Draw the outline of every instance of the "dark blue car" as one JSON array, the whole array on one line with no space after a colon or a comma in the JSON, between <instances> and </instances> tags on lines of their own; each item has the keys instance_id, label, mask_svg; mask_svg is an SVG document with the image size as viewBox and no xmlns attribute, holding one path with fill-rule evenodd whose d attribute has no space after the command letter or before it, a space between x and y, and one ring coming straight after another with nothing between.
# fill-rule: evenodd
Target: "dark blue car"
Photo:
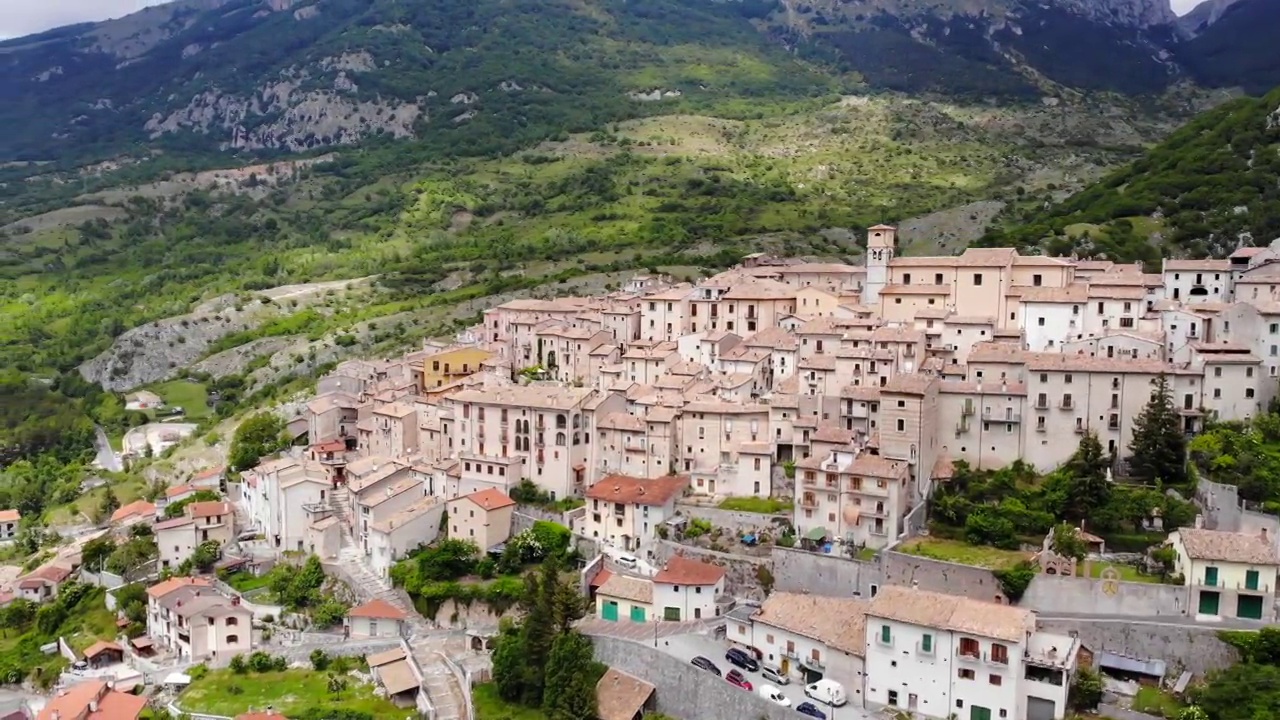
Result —
<instances>
[{"instance_id":1,"label":"dark blue car","mask_svg":"<svg viewBox=\"0 0 1280 720\"><path fill-rule=\"evenodd\" d=\"M826 720L826 714L819 710L816 705L811 702L803 702L796 707L797 712L801 714L822 720Z\"/></svg>"}]
</instances>

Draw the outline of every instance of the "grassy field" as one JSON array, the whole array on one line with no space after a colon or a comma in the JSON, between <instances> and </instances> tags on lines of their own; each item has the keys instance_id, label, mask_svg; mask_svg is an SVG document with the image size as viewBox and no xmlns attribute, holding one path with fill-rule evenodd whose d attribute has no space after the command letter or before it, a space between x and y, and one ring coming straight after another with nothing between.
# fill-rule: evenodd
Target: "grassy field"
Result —
<instances>
[{"instance_id":1,"label":"grassy field","mask_svg":"<svg viewBox=\"0 0 1280 720\"><path fill-rule=\"evenodd\" d=\"M897 548L902 552L932 559L999 570L1011 567L1022 561L1029 559L1030 555L1024 552L1004 550L985 546L970 545L961 541L930 537L912 539Z\"/></svg>"},{"instance_id":2,"label":"grassy field","mask_svg":"<svg viewBox=\"0 0 1280 720\"><path fill-rule=\"evenodd\" d=\"M50 508L46 510L44 518L47 525L61 525L82 522L84 518L93 519L100 508L108 487L113 491L121 507L142 497L147 488L145 481L138 477L130 475L115 475L108 486L96 488L65 505Z\"/></svg>"},{"instance_id":3,"label":"grassy field","mask_svg":"<svg viewBox=\"0 0 1280 720\"><path fill-rule=\"evenodd\" d=\"M718 507L725 510L765 514L774 514L782 512L790 512L794 506L791 501L774 498L750 497L734 497L723 500Z\"/></svg>"},{"instance_id":4,"label":"grassy field","mask_svg":"<svg viewBox=\"0 0 1280 720\"><path fill-rule=\"evenodd\" d=\"M1179 712L1185 707L1183 703L1172 695L1157 688L1149 687L1143 687L1138 690L1132 704L1132 710L1166 718L1176 718Z\"/></svg>"},{"instance_id":5,"label":"grassy field","mask_svg":"<svg viewBox=\"0 0 1280 720\"><path fill-rule=\"evenodd\" d=\"M375 695L373 685L357 683L350 677L348 690L336 697L328 691L327 674L308 670L291 669L287 671L236 675L229 670L215 670L193 683L177 700L184 711L232 716L246 712L250 708L263 708L269 705L276 711L287 717L290 713L320 707L367 712L377 718L401 718L408 712Z\"/></svg>"},{"instance_id":6,"label":"grassy field","mask_svg":"<svg viewBox=\"0 0 1280 720\"><path fill-rule=\"evenodd\" d=\"M1100 578L1104 570L1108 567L1112 567L1118 572L1120 581L1131 582L1160 584L1161 580L1159 576L1140 573L1136 567L1129 565L1120 564L1110 565L1103 563L1093 563L1090 567L1090 572L1089 576L1093 578Z\"/></svg>"},{"instance_id":7,"label":"grassy field","mask_svg":"<svg viewBox=\"0 0 1280 720\"><path fill-rule=\"evenodd\" d=\"M183 408L185 416L188 420L197 421L203 419L209 415L209 409L206 398L206 390L203 385L189 381L172 381L152 386L151 390L161 397L167 406L175 406Z\"/></svg>"},{"instance_id":8,"label":"grassy field","mask_svg":"<svg viewBox=\"0 0 1280 720\"><path fill-rule=\"evenodd\" d=\"M540 710L528 708L518 705L508 703L500 698L493 683L478 684L473 691L473 701L476 720L547 720L548 716Z\"/></svg>"}]
</instances>

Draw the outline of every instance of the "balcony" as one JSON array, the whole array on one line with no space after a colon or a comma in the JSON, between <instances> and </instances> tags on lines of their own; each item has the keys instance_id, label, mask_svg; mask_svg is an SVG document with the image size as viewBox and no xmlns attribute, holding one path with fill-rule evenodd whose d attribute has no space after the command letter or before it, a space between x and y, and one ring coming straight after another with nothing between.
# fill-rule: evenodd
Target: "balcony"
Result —
<instances>
[{"instance_id":1,"label":"balcony","mask_svg":"<svg viewBox=\"0 0 1280 720\"><path fill-rule=\"evenodd\" d=\"M956 652L956 659L961 662L968 663L979 663L981 660L981 655L978 651L971 652L967 652L957 649Z\"/></svg>"},{"instance_id":2,"label":"balcony","mask_svg":"<svg viewBox=\"0 0 1280 720\"><path fill-rule=\"evenodd\" d=\"M822 672L825 670L825 666L821 660L810 657L799 658L799 663L805 667L817 671Z\"/></svg>"},{"instance_id":3,"label":"balcony","mask_svg":"<svg viewBox=\"0 0 1280 720\"><path fill-rule=\"evenodd\" d=\"M957 438L962 434L966 433L970 430L970 426L967 420L961 420L956 426L955 431Z\"/></svg>"},{"instance_id":4,"label":"balcony","mask_svg":"<svg viewBox=\"0 0 1280 720\"><path fill-rule=\"evenodd\" d=\"M816 495L806 494L800 498L800 506L804 508L817 508L818 506Z\"/></svg>"},{"instance_id":5,"label":"balcony","mask_svg":"<svg viewBox=\"0 0 1280 720\"><path fill-rule=\"evenodd\" d=\"M1063 410L1073 410L1075 406L1073 399L1068 396L1062 398L1059 404L1059 408Z\"/></svg>"},{"instance_id":6,"label":"balcony","mask_svg":"<svg viewBox=\"0 0 1280 720\"><path fill-rule=\"evenodd\" d=\"M809 487L817 487L817 481L816 474L811 476L807 474L802 478L802 484Z\"/></svg>"},{"instance_id":7,"label":"balcony","mask_svg":"<svg viewBox=\"0 0 1280 720\"><path fill-rule=\"evenodd\" d=\"M969 417L975 414L975 408L972 404L966 403L962 409L962 417Z\"/></svg>"},{"instance_id":8,"label":"balcony","mask_svg":"<svg viewBox=\"0 0 1280 720\"><path fill-rule=\"evenodd\" d=\"M1195 579L1194 584L1200 587L1219 588L1225 588L1225 582L1217 578L1200 577Z\"/></svg>"},{"instance_id":9,"label":"balcony","mask_svg":"<svg viewBox=\"0 0 1280 720\"><path fill-rule=\"evenodd\" d=\"M1047 433L1047 426L1042 423L1037 424L1035 429L1037 433Z\"/></svg>"},{"instance_id":10,"label":"balcony","mask_svg":"<svg viewBox=\"0 0 1280 720\"><path fill-rule=\"evenodd\" d=\"M984 408L983 415L983 420L989 422L996 422L1017 423L1021 423L1021 413L1006 412L1002 415L993 411L989 408Z\"/></svg>"},{"instance_id":11,"label":"balcony","mask_svg":"<svg viewBox=\"0 0 1280 720\"><path fill-rule=\"evenodd\" d=\"M1263 583L1253 583L1251 588L1248 582L1243 583L1237 582L1237 591L1251 592L1263 594L1269 594L1271 591L1270 585Z\"/></svg>"},{"instance_id":12,"label":"balcony","mask_svg":"<svg viewBox=\"0 0 1280 720\"><path fill-rule=\"evenodd\" d=\"M1006 654L1002 656L996 656L989 653L984 653L983 656L984 661L988 664L1003 668L1008 667L1009 663L1008 655Z\"/></svg>"},{"instance_id":13,"label":"balcony","mask_svg":"<svg viewBox=\"0 0 1280 720\"><path fill-rule=\"evenodd\" d=\"M1034 408L1038 410L1047 410L1051 407L1046 397L1040 396L1042 397L1037 398Z\"/></svg>"},{"instance_id":14,"label":"balcony","mask_svg":"<svg viewBox=\"0 0 1280 720\"><path fill-rule=\"evenodd\" d=\"M1087 427L1082 424L1077 424L1074 428L1074 433L1084 435L1087 431Z\"/></svg>"}]
</instances>

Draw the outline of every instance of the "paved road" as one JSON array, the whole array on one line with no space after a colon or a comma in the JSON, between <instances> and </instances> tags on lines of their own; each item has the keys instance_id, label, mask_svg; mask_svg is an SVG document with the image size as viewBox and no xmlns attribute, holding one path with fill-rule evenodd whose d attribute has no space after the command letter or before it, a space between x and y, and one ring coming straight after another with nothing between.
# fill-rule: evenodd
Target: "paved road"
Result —
<instances>
[{"instance_id":1,"label":"paved road","mask_svg":"<svg viewBox=\"0 0 1280 720\"><path fill-rule=\"evenodd\" d=\"M1195 617L1168 615L1170 616L1151 616L1145 617L1118 615L1106 615L1082 613L1055 613L1051 614L1037 613L1037 621L1080 621L1100 623L1112 623L1133 625L1198 627L1222 629L1255 630L1268 626L1267 622L1242 620L1231 618L1210 619L1202 620Z\"/></svg>"},{"instance_id":2,"label":"paved road","mask_svg":"<svg viewBox=\"0 0 1280 720\"><path fill-rule=\"evenodd\" d=\"M109 440L103 429L99 426L95 426L96 433L95 444L97 451L97 462L104 470L112 472L120 472L124 469L120 458L111 447Z\"/></svg>"},{"instance_id":3,"label":"paved road","mask_svg":"<svg viewBox=\"0 0 1280 720\"><path fill-rule=\"evenodd\" d=\"M725 660L725 653L730 645L725 641L715 639L708 635L696 635L687 634L660 638L660 649L687 662L698 655L711 659L724 674L734 667ZM857 707L851 703L834 709L819 704L819 709L826 713L829 720L883 720L884 715ZM804 695L803 685L793 678L791 683L780 688L791 701L792 709L805 701L813 702ZM756 689L765 682L758 672L743 672ZM805 717L797 714L797 718Z\"/></svg>"}]
</instances>

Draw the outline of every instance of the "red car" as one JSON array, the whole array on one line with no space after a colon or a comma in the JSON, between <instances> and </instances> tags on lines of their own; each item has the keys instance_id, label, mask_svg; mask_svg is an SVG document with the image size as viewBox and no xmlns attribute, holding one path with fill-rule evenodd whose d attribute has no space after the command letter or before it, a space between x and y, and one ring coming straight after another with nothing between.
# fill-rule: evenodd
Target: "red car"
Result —
<instances>
[{"instance_id":1,"label":"red car","mask_svg":"<svg viewBox=\"0 0 1280 720\"><path fill-rule=\"evenodd\" d=\"M726 676L726 680L730 683L745 690L749 691L753 690L752 683L748 681L740 671L736 669L729 672Z\"/></svg>"}]
</instances>

